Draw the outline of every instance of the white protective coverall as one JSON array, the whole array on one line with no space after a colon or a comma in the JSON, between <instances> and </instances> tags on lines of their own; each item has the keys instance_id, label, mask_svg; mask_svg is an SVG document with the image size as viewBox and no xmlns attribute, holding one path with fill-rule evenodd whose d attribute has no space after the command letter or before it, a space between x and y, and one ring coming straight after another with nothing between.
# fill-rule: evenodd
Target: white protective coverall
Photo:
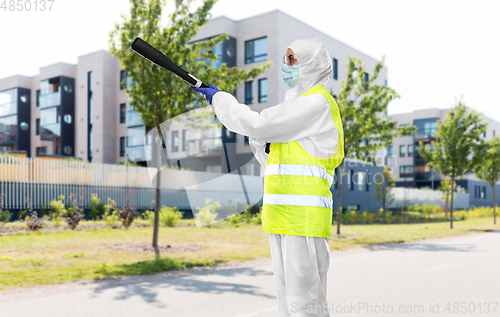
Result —
<instances>
[{"instance_id":1,"label":"white protective coverall","mask_svg":"<svg viewBox=\"0 0 500 317\"><path fill-rule=\"evenodd\" d=\"M269 155L265 151L265 143L283 143L297 140L301 147L310 155L325 159L333 155L339 138L339 132L333 120L329 103L323 95L317 93L304 96L299 96L316 85L325 85L332 73L332 61L323 43L315 38L308 38L295 41L288 47L295 52L299 69L299 79L294 87L286 91L284 102L265 109L259 113L250 109L247 105L238 103L237 99L227 92L218 92L213 97L212 104L219 120L229 130L249 137L251 149L261 165L261 176L265 175L266 163ZM269 233L270 243L277 293L278 305L280 316L330 316L326 308L327 272L329 268L330 258L329 238L300 236ZM318 295L317 289L322 290Z\"/></svg>"}]
</instances>

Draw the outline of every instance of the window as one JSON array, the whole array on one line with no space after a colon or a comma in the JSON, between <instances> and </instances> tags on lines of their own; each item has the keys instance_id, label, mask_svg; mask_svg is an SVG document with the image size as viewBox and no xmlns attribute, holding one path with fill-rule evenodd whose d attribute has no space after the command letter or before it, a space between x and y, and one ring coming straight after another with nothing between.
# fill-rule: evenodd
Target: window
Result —
<instances>
[{"instance_id":1,"label":"window","mask_svg":"<svg viewBox=\"0 0 500 317\"><path fill-rule=\"evenodd\" d=\"M393 146L389 146L388 149L388 155L393 155Z\"/></svg>"},{"instance_id":2,"label":"window","mask_svg":"<svg viewBox=\"0 0 500 317\"><path fill-rule=\"evenodd\" d=\"M126 156L125 155L125 137L120 137L120 157Z\"/></svg>"},{"instance_id":3,"label":"window","mask_svg":"<svg viewBox=\"0 0 500 317\"><path fill-rule=\"evenodd\" d=\"M40 96L41 92L42 91L38 90L36 92L36 107L39 107L40 105Z\"/></svg>"},{"instance_id":4,"label":"window","mask_svg":"<svg viewBox=\"0 0 500 317\"><path fill-rule=\"evenodd\" d=\"M267 37L262 38L248 41L245 42L245 64L261 61L267 60Z\"/></svg>"},{"instance_id":5,"label":"window","mask_svg":"<svg viewBox=\"0 0 500 317\"><path fill-rule=\"evenodd\" d=\"M47 153L47 147L45 146L41 147L36 147L36 155L46 155Z\"/></svg>"},{"instance_id":6,"label":"window","mask_svg":"<svg viewBox=\"0 0 500 317\"><path fill-rule=\"evenodd\" d=\"M364 73L364 83L367 83L369 79L369 74L365 72Z\"/></svg>"},{"instance_id":7,"label":"window","mask_svg":"<svg viewBox=\"0 0 500 317\"><path fill-rule=\"evenodd\" d=\"M477 200L478 194L478 188L477 187L479 186L475 185L474 188L475 192L474 193L474 198L476 198Z\"/></svg>"},{"instance_id":8,"label":"window","mask_svg":"<svg viewBox=\"0 0 500 317\"><path fill-rule=\"evenodd\" d=\"M125 70L121 70L120 73L120 90L122 90L128 88L127 71Z\"/></svg>"},{"instance_id":9,"label":"window","mask_svg":"<svg viewBox=\"0 0 500 317\"><path fill-rule=\"evenodd\" d=\"M337 59L334 58L333 61L333 79L338 80L338 63Z\"/></svg>"},{"instance_id":10,"label":"window","mask_svg":"<svg viewBox=\"0 0 500 317\"><path fill-rule=\"evenodd\" d=\"M481 198L486 199L486 186L482 186L481 189Z\"/></svg>"},{"instance_id":11,"label":"window","mask_svg":"<svg viewBox=\"0 0 500 317\"><path fill-rule=\"evenodd\" d=\"M407 146L403 145L400 145L399 150L399 156L401 157L405 157L405 147Z\"/></svg>"},{"instance_id":12,"label":"window","mask_svg":"<svg viewBox=\"0 0 500 317\"><path fill-rule=\"evenodd\" d=\"M37 118L36 121L36 135L40 135L40 118Z\"/></svg>"},{"instance_id":13,"label":"window","mask_svg":"<svg viewBox=\"0 0 500 317\"><path fill-rule=\"evenodd\" d=\"M245 82L245 104L252 104L253 102L253 81L247 81L249 82Z\"/></svg>"},{"instance_id":14,"label":"window","mask_svg":"<svg viewBox=\"0 0 500 317\"><path fill-rule=\"evenodd\" d=\"M178 152L179 148L179 140L178 131L172 131L172 152Z\"/></svg>"},{"instance_id":15,"label":"window","mask_svg":"<svg viewBox=\"0 0 500 317\"><path fill-rule=\"evenodd\" d=\"M400 166L400 177L406 178L407 177L412 177L413 171L413 166Z\"/></svg>"},{"instance_id":16,"label":"window","mask_svg":"<svg viewBox=\"0 0 500 317\"><path fill-rule=\"evenodd\" d=\"M486 131L484 131L483 136L484 137L486 137Z\"/></svg>"},{"instance_id":17,"label":"window","mask_svg":"<svg viewBox=\"0 0 500 317\"><path fill-rule=\"evenodd\" d=\"M121 104L120 105L120 123L125 123L126 119L126 105L127 104L123 103Z\"/></svg>"},{"instance_id":18,"label":"window","mask_svg":"<svg viewBox=\"0 0 500 317\"><path fill-rule=\"evenodd\" d=\"M244 136L244 143L245 145L249 145L249 137L248 136Z\"/></svg>"},{"instance_id":19,"label":"window","mask_svg":"<svg viewBox=\"0 0 500 317\"><path fill-rule=\"evenodd\" d=\"M385 83L386 88L387 87L388 83L386 78L384 81Z\"/></svg>"},{"instance_id":20,"label":"window","mask_svg":"<svg viewBox=\"0 0 500 317\"><path fill-rule=\"evenodd\" d=\"M267 79L261 79L259 80L258 81L258 101L259 103L263 102L267 102Z\"/></svg>"},{"instance_id":21,"label":"window","mask_svg":"<svg viewBox=\"0 0 500 317\"><path fill-rule=\"evenodd\" d=\"M408 124L400 124L399 127L407 127L410 125Z\"/></svg>"},{"instance_id":22,"label":"window","mask_svg":"<svg viewBox=\"0 0 500 317\"><path fill-rule=\"evenodd\" d=\"M188 148L188 144L189 130L186 129L182 131L182 151L187 151Z\"/></svg>"},{"instance_id":23,"label":"window","mask_svg":"<svg viewBox=\"0 0 500 317\"><path fill-rule=\"evenodd\" d=\"M420 137L424 137L428 138L431 137L435 137L437 130L437 118L433 118L429 119L420 119L414 120L413 124L417 127L417 135L420 135Z\"/></svg>"},{"instance_id":24,"label":"window","mask_svg":"<svg viewBox=\"0 0 500 317\"><path fill-rule=\"evenodd\" d=\"M409 144L408 147L408 157L412 157L413 155L413 144Z\"/></svg>"},{"instance_id":25,"label":"window","mask_svg":"<svg viewBox=\"0 0 500 317\"><path fill-rule=\"evenodd\" d=\"M360 191L368 191L368 173L366 172L362 172L362 171L357 173L358 177L357 178L357 190Z\"/></svg>"},{"instance_id":26,"label":"window","mask_svg":"<svg viewBox=\"0 0 500 317\"><path fill-rule=\"evenodd\" d=\"M351 189L351 192L354 188L353 183L353 176L354 172L352 169L350 171L349 169L348 185L350 191Z\"/></svg>"},{"instance_id":27,"label":"window","mask_svg":"<svg viewBox=\"0 0 500 317\"><path fill-rule=\"evenodd\" d=\"M495 130L493 130L493 137L495 137Z\"/></svg>"}]
</instances>

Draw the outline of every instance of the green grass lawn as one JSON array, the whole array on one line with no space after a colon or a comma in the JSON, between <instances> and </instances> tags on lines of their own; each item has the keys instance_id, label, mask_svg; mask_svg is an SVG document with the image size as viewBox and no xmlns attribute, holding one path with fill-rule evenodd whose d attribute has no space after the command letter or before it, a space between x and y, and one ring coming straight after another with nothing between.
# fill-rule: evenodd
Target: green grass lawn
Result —
<instances>
[{"instance_id":1,"label":"green grass lawn","mask_svg":"<svg viewBox=\"0 0 500 317\"><path fill-rule=\"evenodd\" d=\"M159 244L187 243L201 246L199 250L180 253L161 253L161 258L155 259L155 254L135 254L126 252L108 251L103 245L115 243L140 242L152 243L152 228L111 229L93 229L78 231L56 231L44 233L22 233L0 237L0 289L90 280L128 275L149 274L162 271L199 266L208 266L229 261L251 260L261 257L270 257L270 251L268 234L263 231L261 225L241 223L237 228L226 222L218 223L210 228L206 227L196 228L192 220L182 220L180 227L160 227L159 236ZM454 220L454 229L449 229L449 222L408 224L395 224L345 225L341 226L341 236L336 236L336 223L332 227L331 250L337 250L367 246L377 244L406 242L416 240L477 233L486 230L500 230L500 224L494 225L492 218L470 218L466 220Z\"/></svg>"}]
</instances>

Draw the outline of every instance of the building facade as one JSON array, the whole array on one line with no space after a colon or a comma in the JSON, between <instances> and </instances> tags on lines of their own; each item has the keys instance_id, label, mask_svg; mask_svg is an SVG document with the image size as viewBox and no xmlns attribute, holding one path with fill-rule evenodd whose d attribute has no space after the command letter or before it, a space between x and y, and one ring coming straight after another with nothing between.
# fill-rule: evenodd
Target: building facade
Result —
<instances>
[{"instance_id":1,"label":"building facade","mask_svg":"<svg viewBox=\"0 0 500 317\"><path fill-rule=\"evenodd\" d=\"M151 153L151 141L145 137L150 128L143 126L140 115L130 107L126 89L130 83L125 69L121 68L119 60L104 50L78 56L78 64L58 63L40 68L40 74L31 77L18 75L0 79L0 151L26 151L29 157L40 155L54 155L72 157L97 163L114 164L127 158L145 167L147 158ZM340 93L342 81L348 73L344 66L348 61L346 55L359 57L366 66L365 79L370 76L378 60L280 11L276 10L237 21L224 16L211 19L190 42L205 40L226 32L230 38L212 49L219 57L212 67L217 67L224 63L246 70L272 62L272 66L265 72L254 79L237 85L234 93L239 102L245 104L257 112L283 102L285 93L288 88L283 82L280 69L287 46L297 39L313 37L323 41L332 58L333 74L325 88L335 95ZM244 166L253 156L247 137L233 133L224 128L214 134L193 135L181 124L174 124L167 135L166 150L168 158L180 161L189 157L194 169L213 172L227 171L226 158L222 151L203 151L223 143L235 143L234 152ZM368 190L356 190L352 187L354 201L366 196L369 202L375 185L367 185ZM381 168L364 166L359 168L363 175L362 179L368 183L373 182L368 178ZM242 172L249 175L260 175L260 164L246 165ZM384 66L375 82L380 85L387 85L388 68ZM368 204L357 208L374 210L373 203ZM350 204L346 197L345 206Z\"/></svg>"},{"instance_id":2,"label":"building facade","mask_svg":"<svg viewBox=\"0 0 500 317\"><path fill-rule=\"evenodd\" d=\"M391 147L386 150L385 164L389 166L393 174L396 178L396 187L426 188L436 190L439 188L444 177L428 166L426 161L422 158L416 150L422 141L424 145L430 143L436 140L437 124L438 120L444 120L447 113L454 108L450 108L442 109L432 108L428 109L416 110L412 112L392 115L393 119L397 120L399 126L415 125L418 129L415 135L395 138ZM473 174L464 175L462 179L455 181L457 185L457 191L461 192L465 192L469 194L470 205L479 206L488 206L492 205L493 201L492 197L493 191L492 187L485 182L479 179ZM484 140L490 140L500 132L500 122L481 114L482 123L488 123L487 129L483 136ZM466 107L466 113L469 114L473 109ZM496 192L500 191L500 184L496 184Z\"/></svg>"}]
</instances>

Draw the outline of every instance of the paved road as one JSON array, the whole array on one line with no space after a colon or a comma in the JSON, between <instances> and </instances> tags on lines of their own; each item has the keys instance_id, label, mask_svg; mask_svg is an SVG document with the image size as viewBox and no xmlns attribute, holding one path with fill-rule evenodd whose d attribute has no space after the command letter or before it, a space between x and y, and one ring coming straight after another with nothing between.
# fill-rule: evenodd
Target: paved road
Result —
<instances>
[{"instance_id":1,"label":"paved road","mask_svg":"<svg viewBox=\"0 0 500 317\"><path fill-rule=\"evenodd\" d=\"M332 252L328 280L328 302L334 316L500 316L500 231L439 239L430 239L419 242L390 245L356 250ZM169 272L143 277L135 277L118 280L50 286L0 292L0 316L55 316L148 316L259 317L278 316L274 278L270 258L265 258L253 261L210 268L199 268L181 272ZM399 313L400 304L405 311Z\"/></svg>"}]
</instances>

